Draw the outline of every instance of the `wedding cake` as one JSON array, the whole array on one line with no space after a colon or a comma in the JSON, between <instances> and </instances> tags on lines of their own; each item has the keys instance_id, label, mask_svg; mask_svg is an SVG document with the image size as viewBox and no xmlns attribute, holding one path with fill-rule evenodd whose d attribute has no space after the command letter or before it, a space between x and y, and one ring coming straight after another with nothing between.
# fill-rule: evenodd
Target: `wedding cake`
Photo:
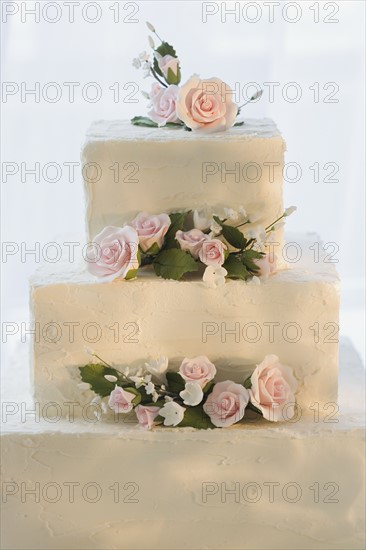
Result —
<instances>
[{"instance_id":1,"label":"wedding cake","mask_svg":"<svg viewBox=\"0 0 366 550\"><path fill-rule=\"evenodd\" d=\"M82 152L87 234L82 264L70 261L39 270L31 281L31 305L33 320L32 389L18 376L28 361L24 352L17 355L7 380L2 439L4 548L157 548L333 548L363 548L364 486L362 365L350 344L342 345L338 370L339 280L333 263L328 261L315 234L284 236L284 222L296 208L283 206L283 175L285 143L273 120L237 119L239 110L227 85L215 77L204 81L195 75L180 87L180 63L173 48L164 41L155 49L152 63L145 52L133 63L156 78L149 96L152 105L148 117L136 117L131 121L97 121L88 130Z\"/></svg>"}]
</instances>

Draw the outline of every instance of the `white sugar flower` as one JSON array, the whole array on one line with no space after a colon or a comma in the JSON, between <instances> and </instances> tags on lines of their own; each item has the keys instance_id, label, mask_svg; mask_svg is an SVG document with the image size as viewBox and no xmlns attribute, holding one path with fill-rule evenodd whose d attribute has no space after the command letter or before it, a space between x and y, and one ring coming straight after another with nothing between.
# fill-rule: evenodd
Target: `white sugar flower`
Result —
<instances>
[{"instance_id":1,"label":"white sugar flower","mask_svg":"<svg viewBox=\"0 0 366 550\"><path fill-rule=\"evenodd\" d=\"M284 214L284 216L288 217L289 216L298 209L297 208L296 206L291 206L287 208L286 207Z\"/></svg>"},{"instance_id":2,"label":"white sugar flower","mask_svg":"<svg viewBox=\"0 0 366 550\"><path fill-rule=\"evenodd\" d=\"M196 406L202 401L203 397L203 392L201 386L196 382L186 382L184 390L179 393L180 397L182 398L185 405L192 406Z\"/></svg>"},{"instance_id":3,"label":"white sugar flower","mask_svg":"<svg viewBox=\"0 0 366 550\"><path fill-rule=\"evenodd\" d=\"M249 229L246 234L247 239L255 239L259 245L265 242L267 237L265 228L259 225Z\"/></svg>"},{"instance_id":4,"label":"white sugar flower","mask_svg":"<svg viewBox=\"0 0 366 550\"><path fill-rule=\"evenodd\" d=\"M155 386L150 380L145 387L145 390L147 395L152 395L155 391Z\"/></svg>"},{"instance_id":5,"label":"white sugar flower","mask_svg":"<svg viewBox=\"0 0 366 550\"><path fill-rule=\"evenodd\" d=\"M146 70L150 71L151 65L150 61L149 60L150 56L149 55L146 51L142 51L137 57L133 59L132 64L136 69L138 69L142 67L143 71L147 71Z\"/></svg>"},{"instance_id":6,"label":"white sugar flower","mask_svg":"<svg viewBox=\"0 0 366 550\"><path fill-rule=\"evenodd\" d=\"M142 64L140 59L137 57L138 58L133 58L132 63L133 67L137 69L139 69L140 68Z\"/></svg>"},{"instance_id":7,"label":"white sugar flower","mask_svg":"<svg viewBox=\"0 0 366 550\"><path fill-rule=\"evenodd\" d=\"M155 360L152 360L144 364L148 372L161 384L165 384L167 383L165 374L167 370L168 366L168 358L163 356Z\"/></svg>"},{"instance_id":8,"label":"white sugar flower","mask_svg":"<svg viewBox=\"0 0 366 550\"><path fill-rule=\"evenodd\" d=\"M83 391L85 390L89 390L91 387L89 383L83 382L81 382L77 384L78 388Z\"/></svg>"},{"instance_id":9,"label":"white sugar flower","mask_svg":"<svg viewBox=\"0 0 366 550\"><path fill-rule=\"evenodd\" d=\"M151 395L152 395L152 399L154 403L158 400L159 396L158 392L154 391L153 391Z\"/></svg>"},{"instance_id":10,"label":"white sugar flower","mask_svg":"<svg viewBox=\"0 0 366 550\"><path fill-rule=\"evenodd\" d=\"M244 218L248 218L247 213L243 206L240 206L239 208L239 212L240 216L242 216Z\"/></svg>"},{"instance_id":11,"label":"white sugar flower","mask_svg":"<svg viewBox=\"0 0 366 550\"><path fill-rule=\"evenodd\" d=\"M135 386L137 389L144 385L144 379L140 376L131 376L130 379L134 382Z\"/></svg>"},{"instance_id":12,"label":"white sugar flower","mask_svg":"<svg viewBox=\"0 0 366 550\"><path fill-rule=\"evenodd\" d=\"M208 288L216 288L225 284L225 278L228 273L226 269L220 266L207 266L203 275L203 280Z\"/></svg>"},{"instance_id":13,"label":"white sugar flower","mask_svg":"<svg viewBox=\"0 0 366 550\"><path fill-rule=\"evenodd\" d=\"M144 51L139 54L139 58L141 61L142 62L148 62L150 57L148 53L145 51Z\"/></svg>"},{"instance_id":14,"label":"white sugar flower","mask_svg":"<svg viewBox=\"0 0 366 550\"><path fill-rule=\"evenodd\" d=\"M152 49L155 49L155 44L153 39L150 35L148 38L149 44Z\"/></svg>"},{"instance_id":15,"label":"white sugar flower","mask_svg":"<svg viewBox=\"0 0 366 550\"><path fill-rule=\"evenodd\" d=\"M104 375L104 378L108 381L113 383L117 382L118 378L116 376L112 375Z\"/></svg>"},{"instance_id":16,"label":"white sugar flower","mask_svg":"<svg viewBox=\"0 0 366 550\"><path fill-rule=\"evenodd\" d=\"M238 212L231 208L224 208L225 217L228 219L235 220L233 221L238 220L239 214Z\"/></svg>"},{"instance_id":17,"label":"white sugar flower","mask_svg":"<svg viewBox=\"0 0 366 550\"><path fill-rule=\"evenodd\" d=\"M150 74L151 67L151 63L149 62L144 62L143 67L142 65L143 74L143 78L147 78Z\"/></svg>"},{"instance_id":18,"label":"white sugar flower","mask_svg":"<svg viewBox=\"0 0 366 550\"><path fill-rule=\"evenodd\" d=\"M220 233L222 228L221 227L217 222L213 221L210 226L211 234L212 238Z\"/></svg>"},{"instance_id":19,"label":"white sugar flower","mask_svg":"<svg viewBox=\"0 0 366 550\"><path fill-rule=\"evenodd\" d=\"M165 403L165 404L160 410L160 414L164 419L164 426L176 426L183 420L184 416L185 408L181 406L177 403L173 401L170 401Z\"/></svg>"},{"instance_id":20,"label":"white sugar flower","mask_svg":"<svg viewBox=\"0 0 366 550\"><path fill-rule=\"evenodd\" d=\"M212 222L212 218L210 213L207 208L203 208L205 209L198 210L194 210L193 217L194 228L202 230L203 231L207 230Z\"/></svg>"}]
</instances>

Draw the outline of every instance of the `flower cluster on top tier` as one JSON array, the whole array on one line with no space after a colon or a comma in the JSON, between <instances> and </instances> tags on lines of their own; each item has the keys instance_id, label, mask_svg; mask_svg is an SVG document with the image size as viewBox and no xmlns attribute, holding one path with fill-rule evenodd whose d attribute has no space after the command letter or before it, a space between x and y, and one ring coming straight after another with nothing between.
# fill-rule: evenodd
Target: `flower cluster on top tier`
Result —
<instances>
[{"instance_id":1,"label":"flower cluster on top tier","mask_svg":"<svg viewBox=\"0 0 366 550\"><path fill-rule=\"evenodd\" d=\"M152 76L155 80L149 93L144 92L144 96L150 101L149 117L137 116L130 121L135 125L153 127L163 126L174 127L183 127L188 130L210 132L224 131L233 126L242 125L243 122L235 122L241 108L247 103L259 99L262 93L261 91L253 95L246 103L240 107L234 103L232 90L227 84L218 78L200 79L199 75L193 75L184 85L179 86L181 79L180 61L173 46L159 38L153 25L147 23L148 29L160 40L160 45L155 47L154 39L149 35L149 44L153 50L152 61L149 54L145 51L133 60L133 66L143 70L144 77Z\"/></svg>"},{"instance_id":2,"label":"flower cluster on top tier","mask_svg":"<svg viewBox=\"0 0 366 550\"><path fill-rule=\"evenodd\" d=\"M215 383L216 367L206 356L184 359L177 372L168 370L168 359L164 357L147 363L132 376L127 368L122 372L107 364L98 355L93 355L103 363L93 363L79 368L82 380L80 389L92 389L96 395L92 402L105 413L110 409L117 413L126 414L134 410L139 424L145 428L150 429L155 425L203 428L219 428L228 427L243 420L247 409L252 409L269 421L291 420L295 413L295 393L297 389L297 382L290 367L281 364L277 356L268 354L260 364L256 365L251 375L241 384L228 380Z\"/></svg>"},{"instance_id":3,"label":"flower cluster on top tier","mask_svg":"<svg viewBox=\"0 0 366 550\"><path fill-rule=\"evenodd\" d=\"M274 231L282 225L284 219L294 211L295 207L287 208L279 218L265 228L258 225L245 230L245 225L252 223L242 207L237 211L225 207L223 217L213 214L207 209L200 211L153 215L141 212L128 224L123 227L108 226L101 231L90 245L87 260L88 269L94 275L108 281L118 278L127 279L136 278L139 269L151 264L157 276L178 280L188 273L200 271L207 286L214 288L223 284L226 278L246 280L253 279L257 283L276 271L276 257L272 249L268 253L268 246Z\"/></svg>"}]
</instances>

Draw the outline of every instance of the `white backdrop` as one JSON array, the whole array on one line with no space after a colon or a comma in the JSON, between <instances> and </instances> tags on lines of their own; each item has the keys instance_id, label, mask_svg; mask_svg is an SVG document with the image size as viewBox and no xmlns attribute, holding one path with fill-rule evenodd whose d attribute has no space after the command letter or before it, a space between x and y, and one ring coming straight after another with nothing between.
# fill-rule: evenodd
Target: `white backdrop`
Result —
<instances>
[{"instance_id":1,"label":"white backdrop","mask_svg":"<svg viewBox=\"0 0 366 550\"><path fill-rule=\"evenodd\" d=\"M143 48L148 50L146 20L153 22L161 36L174 44L181 60L184 81L196 71L203 77L218 76L230 84L256 82L265 90L261 100L243 109L244 117L273 117L287 140L286 162L296 162L303 172L298 182L286 182L285 204L298 204L298 212L287 222L290 231L316 231L328 242L335 242L340 248L336 256L343 283L342 332L352 336L360 352L363 348L364 206L364 33L363 28L365 5L364 1L318 2L134 2L39 2L39 18L28 10L37 10L36 2L2 2L2 151L3 171L2 194L2 239L15 254L2 258L3 284L2 288L3 320L19 321L28 304L28 278L41 258L29 255L22 259L17 247L33 248L38 241L41 247L56 236L84 232L84 207L80 168L76 168L74 181L70 181L67 163L78 161L85 130L93 119L127 118L137 114L146 114L146 101L139 92L132 96L138 103L128 102L128 94L137 87L148 90L151 84L131 66L131 61ZM40 162L40 171L47 163L57 162L62 170L57 182L48 181L56 175L52 170L37 182L34 175L21 173ZM117 102L110 87L119 83L120 95ZM74 101L69 100L70 82L76 83ZM39 98L25 91L40 89ZM315 162L319 167L319 182L315 180ZM97 87L102 96L93 102ZM54 103L55 92L62 96ZM270 98L270 82L275 91ZM224 13L235 8L236 14Z\"/></svg>"}]
</instances>

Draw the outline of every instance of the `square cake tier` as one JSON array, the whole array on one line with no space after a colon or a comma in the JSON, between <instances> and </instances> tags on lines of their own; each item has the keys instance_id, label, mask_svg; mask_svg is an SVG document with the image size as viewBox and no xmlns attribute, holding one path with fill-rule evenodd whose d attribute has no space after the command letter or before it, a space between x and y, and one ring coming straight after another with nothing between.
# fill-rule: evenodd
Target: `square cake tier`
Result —
<instances>
[{"instance_id":1,"label":"square cake tier","mask_svg":"<svg viewBox=\"0 0 366 550\"><path fill-rule=\"evenodd\" d=\"M196 549L258 550L267 549L339 550L365 548L365 534L364 372L356 353L349 344L341 347L339 415L320 419L316 414L291 422L276 424L259 419L221 430L197 430L190 428L159 428L148 431L125 421L122 414L116 422L56 419L43 419L29 412L35 409L25 384L28 357L18 349L3 376L4 406L1 438L3 522L1 536L2 548L10 550L109 549Z\"/></svg>"},{"instance_id":2,"label":"square cake tier","mask_svg":"<svg viewBox=\"0 0 366 550\"><path fill-rule=\"evenodd\" d=\"M168 357L172 366L178 367L183 358L205 355L216 365L219 379L231 379L242 383L255 365L261 362L266 354L277 354L283 363L292 367L299 382L298 405L308 411L316 403L323 408L337 400L338 338L338 323L339 301L338 278L334 266L321 256L316 263L312 257L313 244L318 237L310 235L302 241L295 237L294 243L301 252L301 258L289 268L278 272L259 285L232 280L217 288L209 290L199 278L183 281L164 280L148 272L131 281L119 280L107 283L97 280L85 271L71 271L69 266L65 271L39 272L31 281L31 299L35 334L34 338L33 367L36 398L42 403L90 400L90 391L82 392L76 383L80 382L78 368L91 361L87 348L91 349L109 363L118 366L138 367L148 360L162 356Z\"/></svg>"},{"instance_id":3,"label":"square cake tier","mask_svg":"<svg viewBox=\"0 0 366 550\"><path fill-rule=\"evenodd\" d=\"M218 214L223 207L238 209L242 206L253 220L266 226L275 221L283 213L283 174L285 143L274 122L268 119L248 120L241 126L232 128L226 132L210 134L189 132L182 129L135 127L128 121L96 121L88 130L82 153L83 174L87 201L87 227L89 241L107 225L120 226L134 218L139 211L146 211L152 214L169 213L184 210L200 209L208 205ZM281 244L283 239L283 231L278 229L275 240Z\"/></svg>"}]
</instances>

